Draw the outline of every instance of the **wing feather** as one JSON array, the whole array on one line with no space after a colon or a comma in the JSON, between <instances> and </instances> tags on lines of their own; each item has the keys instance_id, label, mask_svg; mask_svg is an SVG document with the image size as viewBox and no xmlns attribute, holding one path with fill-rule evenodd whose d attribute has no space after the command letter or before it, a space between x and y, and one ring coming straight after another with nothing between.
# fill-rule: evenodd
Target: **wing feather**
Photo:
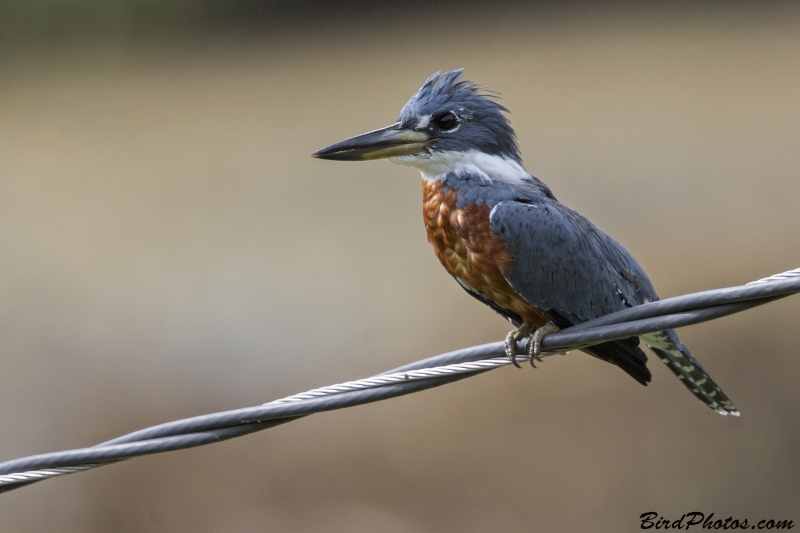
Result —
<instances>
[{"instance_id":1,"label":"wing feather","mask_svg":"<svg viewBox=\"0 0 800 533\"><path fill-rule=\"evenodd\" d=\"M553 200L543 198L538 201L519 202L515 201L500 202L493 209L490 216L491 230L506 242L515 261L504 274L510 285L530 303L555 318L560 318L571 324L577 324L628 307L658 299L648 278L641 267L624 248L578 213Z\"/></svg>"},{"instance_id":2,"label":"wing feather","mask_svg":"<svg viewBox=\"0 0 800 533\"><path fill-rule=\"evenodd\" d=\"M492 210L490 216L491 230L506 242L515 260L504 274L511 287L530 303L546 313L557 324L562 327L584 322L612 312L658 299L649 279L635 259L618 243L576 212L549 198L542 197L534 200L500 202ZM719 413L739 415L734 405L680 341L673 330L643 335L643 340L699 399ZM646 356L638 347L638 338L634 337L588 347L586 352L617 365L642 384L650 381L650 373L646 366Z\"/></svg>"},{"instance_id":3,"label":"wing feather","mask_svg":"<svg viewBox=\"0 0 800 533\"><path fill-rule=\"evenodd\" d=\"M552 199L543 198L539 201L512 201L497 203L490 215L491 230L508 244L510 253L515 259L504 274L511 287L530 303L544 312L560 327L566 327L657 298L650 282L643 270L624 248L576 212L569 209ZM652 376L646 366L647 357L638 346L639 338L633 337L592 346L583 351L618 366L644 386Z\"/></svg>"}]
</instances>

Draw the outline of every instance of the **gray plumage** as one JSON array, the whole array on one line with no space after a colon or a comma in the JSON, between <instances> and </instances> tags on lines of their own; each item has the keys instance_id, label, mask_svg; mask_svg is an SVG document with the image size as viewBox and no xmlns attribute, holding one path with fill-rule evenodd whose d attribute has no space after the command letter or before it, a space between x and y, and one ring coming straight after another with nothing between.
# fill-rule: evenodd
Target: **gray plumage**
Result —
<instances>
[{"instance_id":1,"label":"gray plumage","mask_svg":"<svg viewBox=\"0 0 800 533\"><path fill-rule=\"evenodd\" d=\"M557 318L556 323L563 327L587 321L609 313L658 299L650 281L640 266L624 248L582 216L550 198L537 198L524 203L517 201L502 202L493 207L490 217L492 231L508 243L516 260L505 275L511 286L530 303Z\"/></svg>"},{"instance_id":2,"label":"gray plumage","mask_svg":"<svg viewBox=\"0 0 800 533\"><path fill-rule=\"evenodd\" d=\"M529 334L531 326L542 320L538 310L559 327L568 327L629 307L659 299L647 275L629 252L581 215L561 204L546 185L524 170L515 135L506 114L507 109L496 101L497 94L482 89L470 81L461 79L462 69L432 75L402 109L396 124L337 143L314 153L315 157L339 160L361 160L383 158L418 168L430 187L443 192L431 195L435 203L426 206L430 214L429 237L442 262L465 290L519 327L507 338L508 356L514 358L513 340ZM734 406L670 329L641 337L688 389L707 405L721 414L738 414ZM638 346L640 338L634 337L590 346L583 351L617 365L643 385L651 380L644 353ZM510 262L503 256L494 272L484 262L471 260L471 232L486 232L480 237L492 241L497 237L507 248ZM489 208L488 230L485 221L464 221L470 227L462 227L461 215L472 206ZM452 190L456 193L455 206L462 214L450 213L453 206L438 198L452 198ZM461 272L469 272L474 287L459 277ZM479 253L502 255L501 246ZM499 278L508 282L491 286L484 285ZM516 294L507 295L508 285Z\"/></svg>"},{"instance_id":3,"label":"gray plumage","mask_svg":"<svg viewBox=\"0 0 800 533\"><path fill-rule=\"evenodd\" d=\"M509 284L530 303L543 311L560 327L577 324L629 307L659 299L646 273L626 249L579 214L561 204L553 198L543 197L532 200L529 196L522 201L503 201L493 207L490 217L492 231L507 242L516 261L505 275ZM737 412L730 400L680 341L673 329L641 336L645 342L694 395L713 409L722 413ZM610 362L617 364L637 379L635 361L617 360L613 354ZM627 347L618 340L616 344L606 343L631 353L630 341ZM589 349L590 354L606 359L602 353L598 354ZM646 357L639 360L645 364Z\"/></svg>"},{"instance_id":4,"label":"gray plumage","mask_svg":"<svg viewBox=\"0 0 800 533\"><path fill-rule=\"evenodd\" d=\"M496 93L482 89L470 80L459 80L464 69L456 69L443 74L438 72L429 77L420 89L405 105L398 116L398 122L405 128L415 128L421 117L433 117L445 110L453 112L461 121L460 127L453 133L436 131L436 124L432 122L423 128L437 135L438 140L429 150L434 151L464 151L468 149L475 149L487 154L504 156L521 163L516 136L504 112L509 112L506 108L493 99Z\"/></svg>"},{"instance_id":5,"label":"gray plumage","mask_svg":"<svg viewBox=\"0 0 800 533\"><path fill-rule=\"evenodd\" d=\"M490 210L491 231L506 242L515 261L504 275L513 289L527 301L542 311L559 327L568 327L631 306L658 299L646 275L626 250L579 214L560 203L545 184L529 174L521 183L501 183L468 173L450 173L442 179L446 187L457 192L457 207L462 209L471 204L485 204ZM607 342L585 349L587 353L618 366L641 384L646 385L652 378L646 366L647 357L638 346L639 338L633 338ZM460 283L469 294L486 304L517 326L522 325L517 315ZM616 291L620 299L608 301L608 287L619 287ZM625 265L621 274L613 269L614 264Z\"/></svg>"},{"instance_id":6,"label":"gray plumage","mask_svg":"<svg viewBox=\"0 0 800 533\"><path fill-rule=\"evenodd\" d=\"M451 173L444 178L444 183L457 191L459 208L470 203L488 203L492 232L506 242L515 261L505 274L507 281L524 299L544 312L560 327L577 324L623 309L659 299L646 273L627 250L581 215L560 203L544 183L532 176L517 184L487 181L480 176ZM457 140L436 141L435 150L478 150L495 155L502 155L521 162L514 133L504 113L507 109L481 94L472 82L458 81L462 71L456 70L432 76L402 110L399 120L404 124L412 124L420 115L434 115L444 109L457 109L465 116ZM712 409L723 414L738 413L732 403L682 343L673 329L641 337L691 392ZM637 347L638 338L604 344L585 351L619 366L643 385L650 380L645 354Z\"/></svg>"}]
</instances>

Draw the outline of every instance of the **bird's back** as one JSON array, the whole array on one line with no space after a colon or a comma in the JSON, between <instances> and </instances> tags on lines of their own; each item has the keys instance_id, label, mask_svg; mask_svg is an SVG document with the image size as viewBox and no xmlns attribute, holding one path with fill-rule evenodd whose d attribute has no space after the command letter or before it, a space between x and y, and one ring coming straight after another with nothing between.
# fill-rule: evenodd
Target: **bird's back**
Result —
<instances>
[{"instance_id":1,"label":"bird's back","mask_svg":"<svg viewBox=\"0 0 800 533\"><path fill-rule=\"evenodd\" d=\"M533 177L520 183L503 183L473 175L452 173L438 180L423 180L425 222L429 240L443 265L465 290L515 324L527 323L540 327L551 320L560 327L566 327L659 298L645 272L627 250L581 215L558 202L545 185ZM694 394L711 408L723 414L738 413L731 402L680 341L673 330L642 336L645 342ZM639 347L639 337L630 337L588 347L583 351L617 366L644 386L652 379L645 354Z\"/></svg>"},{"instance_id":2,"label":"bird's back","mask_svg":"<svg viewBox=\"0 0 800 533\"><path fill-rule=\"evenodd\" d=\"M497 102L496 95L461 77L461 68L432 75L402 108L395 124L336 143L315 153L315 157L339 160L363 160L389 158L392 162L417 168L424 177L424 214L428 238L442 264L464 289L518 326L506 339L506 353L514 360L514 342L531 334L533 327L542 327L532 336L531 355L537 355L541 336L558 328L581 323L622 309L659 299L644 271L623 247L576 212L559 203L547 187L524 169L516 137L502 105ZM665 331L644 339L692 391L713 409L730 413L736 410L671 331ZM644 385L650 380L645 354L638 348L638 337L592 346L584 351L616 364Z\"/></svg>"},{"instance_id":3,"label":"bird's back","mask_svg":"<svg viewBox=\"0 0 800 533\"><path fill-rule=\"evenodd\" d=\"M447 271L468 293L493 309L516 326L526 323L541 327L554 318L545 309L541 309L532 304L509 283L508 277L518 262L510 250L510 244L491 230L491 210L502 201L531 201L535 198L550 197L549 192L543 185L539 188L533 178L530 187L517 188L512 185L486 181L474 176L452 175L440 180L423 180L423 215L428 238L437 257ZM650 380L650 374L646 367L647 356L637 347L638 341L613 341L588 349L590 354L617 365L643 384Z\"/></svg>"}]
</instances>

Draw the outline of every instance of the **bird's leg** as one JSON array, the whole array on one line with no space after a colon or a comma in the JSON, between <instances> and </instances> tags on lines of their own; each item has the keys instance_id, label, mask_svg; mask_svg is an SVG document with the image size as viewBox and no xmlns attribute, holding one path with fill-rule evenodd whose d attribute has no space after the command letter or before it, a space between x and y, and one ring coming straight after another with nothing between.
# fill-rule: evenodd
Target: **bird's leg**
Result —
<instances>
[{"instance_id":1,"label":"bird's leg","mask_svg":"<svg viewBox=\"0 0 800 533\"><path fill-rule=\"evenodd\" d=\"M538 360L541 361L541 344L543 339L547 334L554 333L561 329L553 322L551 321L543 326L535 330L529 341L528 350L530 357L530 364L535 368L534 360Z\"/></svg>"},{"instance_id":2,"label":"bird's leg","mask_svg":"<svg viewBox=\"0 0 800 533\"><path fill-rule=\"evenodd\" d=\"M505 340L505 353L510 360L517 368L521 368L516 359L517 352L516 351L516 341L529 336L535 327L529 323L523 323L520 327L509 332Z\"/></svg>"}]
</instances>

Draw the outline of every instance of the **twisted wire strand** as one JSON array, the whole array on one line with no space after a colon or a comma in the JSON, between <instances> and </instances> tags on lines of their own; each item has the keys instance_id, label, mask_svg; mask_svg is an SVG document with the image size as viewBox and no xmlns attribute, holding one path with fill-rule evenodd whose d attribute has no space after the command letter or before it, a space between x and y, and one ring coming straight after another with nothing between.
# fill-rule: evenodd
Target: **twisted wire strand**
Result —
<instances>
[{"instance_id":1,"label":"twisted wire strand","mask_svg":"<svg viewBox=\"0 0 800 533\"><path fill-rule=\"evenodd\" d=\"M774 281L781 281L786 279L790 279L800 277L800 268L799 268L777 274L764 278L747 283L746 285L751 285Z\"/></svg>"},{"instance_id":2,"label":"twisted wire strand","mask_svg":"<svg viewBox=\"0 0 800 533\"><path fill-rule=\"evenodd\" d=\"M495 358L463 363L458 363L430 368L385 374L372 377L319 388L273 401L263 405L288 403L345 392L377 387L392 383L397 383L427 379L444 375L450 375L466 373L473 373L480 370L487 370L513 364L508 358ZM526 355L521 355L516 358L521 361L531 359ZM542 357L553 354L541 354Z\"/></svg>"},{"instance_id":3,"label":"twisted wire strand","mask_svg":"<svg viewBox=\"0 0 800 533\"><path fill-rule=\"evenodd\" d=\"M86 470L138 456L193 447L222 441L273 427L319 412L345 408L408 394L450 383L512 363L504 356L504 343L496 342L454 351L411 363L372 377L319 388L293 395L258 406L198 416L166 423L143 429L91 447L36 455L0 463L0 493L41 480ZM613 340L701 322L738 312L800 292L800 267L739 286L700 292L648 303L595 319L546 336L542 341L543 356ZM519 342L517 350L525 352L524 342ZM521 355L518 360L529 359Z\"/></svg>"},{"instance_id":4,"label":"twisted wire strand","mask_svg":"<svg viewBox=\"0 0 800 533\"><path fill-rule=\"evenodd\" d=\"M25 472L2 475L0 477L0 484L11 483L22 483L41 480L41 479L60 476L86 470L100 466L106 463L97 463L66 467L62 467L40 470L33 470Z\"/></svg>"}]
</instances>

